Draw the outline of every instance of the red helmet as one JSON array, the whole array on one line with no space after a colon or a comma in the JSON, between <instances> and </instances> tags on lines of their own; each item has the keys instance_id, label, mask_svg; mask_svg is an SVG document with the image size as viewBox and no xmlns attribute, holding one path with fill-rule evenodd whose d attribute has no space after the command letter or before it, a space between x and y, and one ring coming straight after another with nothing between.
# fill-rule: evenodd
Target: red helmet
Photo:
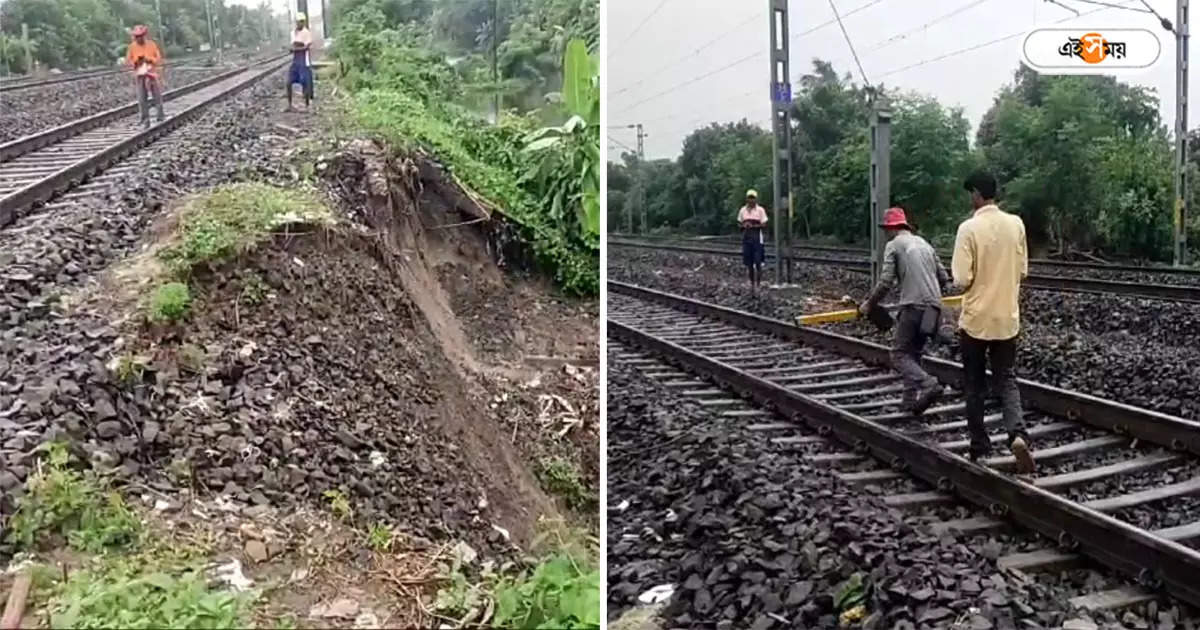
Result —
<instances>
[{"instance_id":1,"label":"red helmet","mask_svg":"<svg viewBox=\"0 0 1200 630\"><path fill-rule=\"evenodd\" d=\"M147 35L148 31L147 26L139 24L134 27L131 34L135 37L141 37Z\"/></svg>"}]
</instances>

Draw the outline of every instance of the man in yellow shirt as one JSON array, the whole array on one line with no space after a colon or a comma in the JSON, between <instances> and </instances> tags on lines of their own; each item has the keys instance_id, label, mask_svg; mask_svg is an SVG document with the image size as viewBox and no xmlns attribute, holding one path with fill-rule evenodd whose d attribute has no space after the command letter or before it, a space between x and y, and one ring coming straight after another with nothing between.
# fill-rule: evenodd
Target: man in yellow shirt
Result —
<instances>
[{"instance_id":1,"label":"man in yellow shirt","mask_svg":"<svg viewBox=\"0 0 1200 630\"><path fill-rule=\"evenodd\" d=\"M1035 469L1023 421L1020 394L1015 374L1017 344L1020 327L1019 314L1019 283L1029 273L1024 223L1020 218L999 209L995 203L997 181L988 173L976 173L967 178L963 186L970 194L974 214L959 226L951 264L954 284L965 289L959 323L960 344L963 364L967 422L971 440L970 455L974 461L986 456L992 449L983 418L987 368L989 363L995 380L995 389L1001 399L1003 419L1007 430L1010 449L1016 459L1018 473L1031 474Z\"/></svg>"}]
</instances>

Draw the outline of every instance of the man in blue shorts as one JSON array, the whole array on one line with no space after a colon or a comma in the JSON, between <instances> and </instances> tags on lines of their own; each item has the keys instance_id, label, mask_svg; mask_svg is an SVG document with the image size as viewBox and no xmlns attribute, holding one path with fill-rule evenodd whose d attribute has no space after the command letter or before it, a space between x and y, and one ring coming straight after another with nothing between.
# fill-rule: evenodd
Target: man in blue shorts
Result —
<instances>
[{"instance_id":1,"label":"man in blue shorts","mask_svg":"<svg viewBox=\"0 0 1200 630\"><path fill-rule=\"evenodd\" d=\"M763 233L763 229L767 222L767 214L764 208L757 204L757 192L752 189L746 192L746 204L738 211L738 221L743 233L742 244L743 263L748 269L752 290L756 292L761 283L763 266L765 261L765 241Z\"/></svg>"},{"instance_id":2,"label":"man in blue shorts","mask_svg":"<svg viewBox=\"0 0 1200 630\"><path fill-rule=\"evenodd\" d=\"M296 27L292 35L291 47L293 58L289 71L287 93L288 104L287 111L293 111L293 86L298 83L302 86L305 102L305 110L307 111L313 98L313 82L310 53L312 44L312 35L306 24L306 14L298 13L296 17Z\"/></svg>"}]
</instances>

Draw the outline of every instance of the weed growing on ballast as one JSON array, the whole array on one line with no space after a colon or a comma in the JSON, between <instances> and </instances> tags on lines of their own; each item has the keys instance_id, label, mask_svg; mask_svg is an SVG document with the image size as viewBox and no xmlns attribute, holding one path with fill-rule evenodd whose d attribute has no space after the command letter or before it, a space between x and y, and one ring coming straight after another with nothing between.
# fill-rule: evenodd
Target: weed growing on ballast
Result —
<instances>
[{"instance_id":1,"label":"weed growing on ballast","mask_svg":"<svg viewBox=\"0 0 1200 630\"><path fill-rule=\"evenodd\" d=\"M268 286L261 275L257 273L252 272L244 275L240 296L241 300L246 303L252 305L258 305L264 302L268 293Z\"/></svg>"},{"instance_id":2,"label":"weed growing on ballast","mask_svg":"<svg viewBox=\"0 0 1200 630\"><path fill-rule=\"evenodd\" d=\"M119 383L125 386L131 386L141 382L144 376L145 368L146 364L143 358L128 353L120 355L116 360L113 371L116 378Z\"/></svg>"},{"instance_id":3,"label":"weed growing on ballast","mask_svg":"<svg viewBox=\"0 0 1200 630\"><path fill-rule=\"evenodd\" d=\"M584 511L591 509L599 499L586 486L577 471L570 462L560 457L549 457L538 460L535 471L537 476L546 490L560 497L573 509Z\"/></svg>"},{"instance_id":4,"label":"weed growing on ballast","mask_svg":"<svg viewBox=\"0 0 1200 630\"><path fill-rule=\"evenodd\" d=\"M380 523L376 523L371 526L368 532L367 539L367 543L370 548L378 552L386 552L390 550L393 542L393 535L391 530L387 525Z\"/></svg>"},{"instance_id":5,"label":"weed growing on ballast","mask_svg":"<svg viewBox=\"0 0 1200 630\"><path fill-rule=\"evenodd\" d=\"M345 494L339 489L332 489L324 491L323 495L329 504L331 510L339 519L345 522L349 522L353 516L353 511L349 501Z\"/></svg>"},{"instance_id":6,"label":"weed growing on ballast","mask_svg":"<svg viewBox=\"0 0 1200 630\"><path fill-rule=\"evenodd\" d=\"M188 313L191 303L191 296L187 285L179 282L170 282L159 286L151 296L148 306L147 318L153 323L171 323L180 320Z\"/></svg>"},{"instance_id":7,"label":"weed growing on ballast","mask_svg":"<svg viewBox=\"0 0 1200 630\"><path fill-rule=\"evenodd\" d=\"M107 548L128 546L136 541L141 529L140 522L118 493L107 488L106 484L92 472L81 473L70 468L71 455L62 443L50 443L45 447L45 456L27 482L27 493L18 501L17 510L9 522L9 541L25 549L32 549L37 541L46 541L55 534L65 537L72 547L83 551L98 552Z\"/></svg>"}]
</instances>

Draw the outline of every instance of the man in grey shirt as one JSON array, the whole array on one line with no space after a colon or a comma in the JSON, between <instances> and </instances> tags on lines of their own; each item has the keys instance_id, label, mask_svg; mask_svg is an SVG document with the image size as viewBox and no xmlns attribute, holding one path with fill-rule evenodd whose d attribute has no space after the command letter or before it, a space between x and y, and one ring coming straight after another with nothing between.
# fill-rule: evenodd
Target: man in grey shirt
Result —
<instances>
[{"instance_id":1,"label":"man in grey shirt","mask_svg":"<svg viewBox=\"0 0 1200 630\"><path fill-rule=\"evenodd\" d=\"M891 354L893 364L904 380L903 408L919 417L942 396L943 389L938 380L927 373L920 366L921 355L928 340L937 334L940 322L942 289L950 284L950 278L933 248L926 240L912 232L903 209L897 207L886 210L881 228L887 231L889 241L886 246L879 283L860 307L860 312L867 313L879 303L898 281L900 290L899 309L896 320L895 338Z\"/></svg>"}]
</instances>

